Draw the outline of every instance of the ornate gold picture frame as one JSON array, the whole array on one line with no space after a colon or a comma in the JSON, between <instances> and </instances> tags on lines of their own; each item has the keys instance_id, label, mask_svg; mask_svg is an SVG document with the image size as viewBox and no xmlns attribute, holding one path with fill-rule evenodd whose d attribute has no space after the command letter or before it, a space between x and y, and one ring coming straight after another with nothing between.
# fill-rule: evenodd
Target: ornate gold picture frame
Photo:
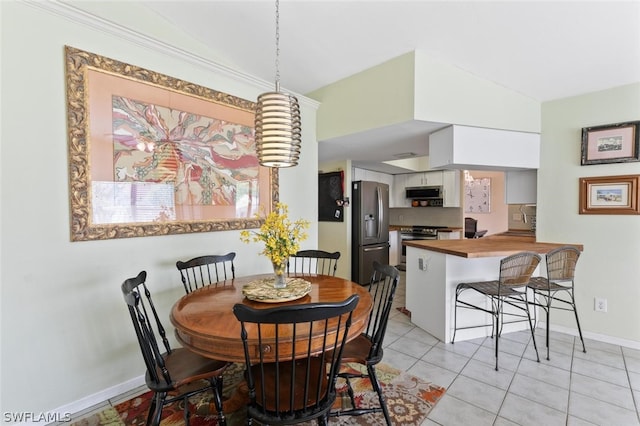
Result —
<instances>
[{"instance_id":1,"label":"ornate gold picture frame","mask_svg":"<svg viewBox=\"0 0 640 426\"><path fill-rule=\"evenodd\" d=\"M230 230L260 227L262 221L256 217L256 213L268 213L278 200L278 170L258 165L253 127L255 103L221 92L71 47L65 46L69 172L71 220L71 241L79 241Z\"/></svg>"}]
</instances>

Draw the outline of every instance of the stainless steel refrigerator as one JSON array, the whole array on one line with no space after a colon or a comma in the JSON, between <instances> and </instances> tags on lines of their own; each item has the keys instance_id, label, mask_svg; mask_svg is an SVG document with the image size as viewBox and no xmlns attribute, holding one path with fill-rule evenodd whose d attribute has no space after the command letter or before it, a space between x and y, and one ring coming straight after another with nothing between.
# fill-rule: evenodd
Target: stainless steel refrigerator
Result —
<instances>
[{"instance_id":1,"label":"stainless steel refrigerator","mask_svg":"<svg viewBox=\"0 0 640 426\"><path fill-rule=\"evenodd\" d=\"M362 284L368 284L373 271L373 262L377 261L383 264L389 264L389 188L387 184L370 181L353 181L352 186L352 198L351 202L352 210L352 281Z\"/></svg>"}]
</instances>

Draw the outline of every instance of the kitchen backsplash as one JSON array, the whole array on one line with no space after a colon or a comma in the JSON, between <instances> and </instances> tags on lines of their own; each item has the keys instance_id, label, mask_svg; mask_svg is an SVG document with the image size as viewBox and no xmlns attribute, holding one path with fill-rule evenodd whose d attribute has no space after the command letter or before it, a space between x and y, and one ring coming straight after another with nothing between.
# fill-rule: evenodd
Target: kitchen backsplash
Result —
<instances>
[{"instance_id":1,"label":"kitchen backsplash","mask_svg":"<svg viewBox=\"0 0 640 426\"><path fill-rule=\"evenodd\" d=\"M440 226L463 227L463 212L462 208L449 208L427 207L417 207L413 208L390 208L389 213L389 225L425 225Z\"/></svg>"},{"instance_id":2,"label":"kitchen backsplash","mask_svg":"<svg viewBox=\"0 0 640 426\"><path fill-rule=\"evenodd\" d=\"M509 229L518 230L535 230L536 214L536 205L525 205L515 204L513 205L509 205Z\"/></svg>"}]
</instances>

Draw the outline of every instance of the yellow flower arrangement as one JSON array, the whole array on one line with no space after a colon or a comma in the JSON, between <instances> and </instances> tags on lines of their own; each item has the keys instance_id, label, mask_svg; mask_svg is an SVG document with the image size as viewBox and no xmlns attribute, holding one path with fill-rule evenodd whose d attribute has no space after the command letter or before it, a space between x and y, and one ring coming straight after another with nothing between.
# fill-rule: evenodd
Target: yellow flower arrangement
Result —
<instances>
[{"instance_id":1,"label":"yellow flower arrangement","mask_svg":"<svg viewBox=\"0 0 640 426\"><path fill-rule=\"evenodd\" d=\"M264 248L261 253L269 258L274 266L274 271L279 275L284 274L284 270L290 256L296 253L299 249L299 242L307 238L307 234L303 231L309 227L309 222L301 219L291 222L288 217L288 206L283 203L277 203L274 210L267 215L264 222L259 231L242 230L240 234L241 241L247 243L252 242L264 242Z\"/></svg>"}]
</instances>

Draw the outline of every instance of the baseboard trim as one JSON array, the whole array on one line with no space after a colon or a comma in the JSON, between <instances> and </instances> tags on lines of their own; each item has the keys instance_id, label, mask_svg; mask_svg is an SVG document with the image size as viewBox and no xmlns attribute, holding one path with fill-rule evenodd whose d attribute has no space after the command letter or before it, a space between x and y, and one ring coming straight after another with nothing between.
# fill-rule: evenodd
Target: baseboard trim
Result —
<instances>
[{"instance_id":1,"label":"baseboard trim","mask_svg":"<svg viewBox=\"0 0 640 426\"><path fill-rule=\"evenodd\" d=\"M76 414L108 401L113 398L131 391L145 384L145 379L144 375L142 375L108 388L50 411L57 413L69 413Z\"/></svg>"},{"instance_id":2,"label":"baseboard trim","mask_svg":"<svg viewBox=\"0 0 640 426\"><path fill-rule=\"evenodd\" d=\"M583 331L583 338L621 346L633 349L640 350L640 342L616 337L590 332ZM558 325L552 324L551 330L575 336L579 336L577 328L566 327ZM540 321L537 326L537 328L546 329L546 322Z\"/></svg>"}]
</instances>

